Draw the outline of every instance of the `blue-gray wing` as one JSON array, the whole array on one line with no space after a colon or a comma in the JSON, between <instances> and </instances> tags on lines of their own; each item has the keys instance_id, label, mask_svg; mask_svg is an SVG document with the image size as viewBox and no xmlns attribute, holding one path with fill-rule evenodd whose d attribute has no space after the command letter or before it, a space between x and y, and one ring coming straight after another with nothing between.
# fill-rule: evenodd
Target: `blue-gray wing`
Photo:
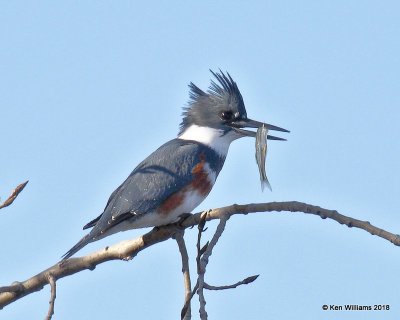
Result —
<instances>
[{"instance_id":1,"label":"blue-gray wing","mask_svg":"<svg viewBox=\"0 0 400 320\"><path fill-rule=\"evenodd\" d=\"M87 226L93 226L100 220L102 226L107 226L107 229L124 220L150 212L154 210L164 202L168 197L182 189L193 180L192 168L201 161L201 154L207 154L208 160L212 163L220 163L217 159L217 154L212 150L204 145L193 141L189 141L178 139L174 139L163 145L136 167L128 177L112 194L102 215L89 223ZM218 173L222 167L217 168L212 168Z\"/></svg>"},{"instance_id":2,"label":"blue-gray wing","mask_svg":"<svg viewBox=\"0 0 400 320\"><path fill-rule=\"evenodd\" d=\"M182 189L193 181L194 177L194 167L203 160L207 161L214 172L218 175L223 165L224 159L220 158L217 153L205 145L192 141L187 141L178 139L174 139L163 145L137 166L123 183L112 193L102 214L87 224L83 229L93 227L89 234L86 235L64 255L63 260L67 259L87 244L106 232L119 223L127 219L138 218L142 215L155 210L172 195Z\"/></svg>"},{"instance_id":3,"label":"blue-gray wing","mask_svg":"<svg viewBox=\"0 0 400 320\"><path fill-rule=\"evenodd\" d=\"M168 142L159 148L135 168L128 177L116 191L109 200L105 212L109 211L113 219L117 219L121 215L127 213L134 213L138 215L146 213L155 209L168 197L190 183L192 179L192 175L191 171L194 164L200 160L199 155L201 151L199 144L191 143L177 139Z\"/></svg>"}]
</instances>

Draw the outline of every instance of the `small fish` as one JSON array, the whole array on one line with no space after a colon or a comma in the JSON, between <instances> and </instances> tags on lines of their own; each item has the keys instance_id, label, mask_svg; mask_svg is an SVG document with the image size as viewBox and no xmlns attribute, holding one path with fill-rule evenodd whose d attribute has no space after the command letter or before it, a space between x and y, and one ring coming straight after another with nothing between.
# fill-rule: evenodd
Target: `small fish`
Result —
<instances>
[{"instance_id":1,"label":"small fish","mask_svg":"<svg viewBox=\"0 0 400 320\"><path fill-rule=\"evenodd\" d=\"M267 177L265 169L265 165L267 152L267 139L268 129L264 126L266 125L262 125L262 126L258 128L256 135L256 143L255 141L256 152L255 156L259 171L262 191L264 191L265 186L267 186L272 192L272 189Z\"/></svg>"}]
</instances>

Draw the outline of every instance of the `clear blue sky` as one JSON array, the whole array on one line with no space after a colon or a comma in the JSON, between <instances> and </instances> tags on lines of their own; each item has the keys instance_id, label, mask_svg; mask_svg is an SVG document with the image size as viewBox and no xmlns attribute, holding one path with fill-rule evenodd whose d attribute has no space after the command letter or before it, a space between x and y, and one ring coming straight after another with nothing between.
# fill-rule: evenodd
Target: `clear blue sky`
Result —
<instances>
[{"instance_id":1,"label":"clear blue sky","mask_svg":"<svg viewBox=\"0 0 400 320\"><path fill-rule=\"evenodd\" d=\"M209 68L229 71L238 84L246 103L248 116L292 130L287 143L270 142L267 171L273 190L262 193L254 156L254 140L246 139L233 143L225 166L211 194L198 210L239 203L298 200L332 209L400 234L399 206L400 108L400 3L395 1L254 1L250 3L226 1L181 2L176 1L150 2L119 1L51 2L2 1L0 5L0 138L0 193L3 200L17 183L30 179L27 188L10 208L0 211L0 239L1 243L0 284L5 286L15 280L23 280L55 263L83 234L81 227L101 212L110 194L140 161L161 144L177 135L182 106L188 101L187 84L192 81L205 89L209 84ZM206 280L212 284L230 284L252 274L262 274L252 285L225 292L206 292L209 319L396 319L400 313L399 288L400 248L360 230L350 229L333 222L302 214L274 213L232 217L210 261ZM54 319L178 319L183 300L183 289L179 254L174 241L166 241L143 252L130 262L111 262L59 281ZM47 312L49 292L49 287L21 300L0 311L0 319L42 319ZM321 311L322 304L390 304L391 311L349 312ZM80 255L141 234L147 230L136 230L114 236L86 247ZM188 230L186 235L192 261L195 256L194 240L197 230ZM198 317L197 298L194 307L194 320Z\"/></svg>"}]
</instances>

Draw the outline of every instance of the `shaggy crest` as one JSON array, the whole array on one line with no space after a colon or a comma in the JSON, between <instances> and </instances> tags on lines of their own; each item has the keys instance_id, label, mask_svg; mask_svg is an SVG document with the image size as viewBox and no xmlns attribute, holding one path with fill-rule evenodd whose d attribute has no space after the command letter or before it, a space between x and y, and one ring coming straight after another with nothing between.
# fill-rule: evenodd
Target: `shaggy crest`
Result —
<instances>
[{"instance_id":1,"label":"shaggy crest","mask_svg":"<svg viewBox=\"0 0 400 320\"><path fill-rule=\"evenodd\" d=\"M183 108L183 119L180 125L180 134L191 124L203 125L216 123L214 124L216 125L220 123L220 119L214 116L219 113L214 110L221 111L229 110L235 113L238 112L244 118L247 116L243 99L236 83L229 74L221 71L217 73L210 70L217 81L211 80L211 84L206 93L191 82L189 85L189 98L188 106Z\"/></svg>"}]
</instances>

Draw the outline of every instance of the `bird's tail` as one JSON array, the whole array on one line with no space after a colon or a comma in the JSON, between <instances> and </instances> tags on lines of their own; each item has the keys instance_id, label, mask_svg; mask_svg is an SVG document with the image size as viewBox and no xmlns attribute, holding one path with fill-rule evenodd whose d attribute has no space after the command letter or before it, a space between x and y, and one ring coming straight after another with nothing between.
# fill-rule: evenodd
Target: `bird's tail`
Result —
<instances>
[{"instance_id":1,"label":"bird's tail","mask_svg":"<svg viewBox=\"0 0 400 320\"><path fill-rule=\"evenodd\" d=\"M62 261L63 261L69 258L85 246L89 243L93 241L93 236L90 234L92 233L89 233L86 235L77 243L66 253L62 256Z\"/></svg>"}]
</instances>

